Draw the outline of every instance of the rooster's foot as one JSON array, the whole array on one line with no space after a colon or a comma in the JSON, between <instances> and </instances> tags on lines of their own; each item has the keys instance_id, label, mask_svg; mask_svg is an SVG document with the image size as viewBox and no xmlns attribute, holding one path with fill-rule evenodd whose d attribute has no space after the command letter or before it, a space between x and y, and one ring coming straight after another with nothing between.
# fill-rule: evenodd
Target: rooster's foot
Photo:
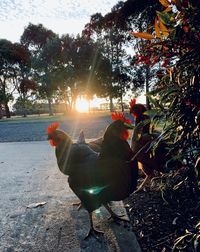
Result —
<instances>
[{"instance_id":1,"label":"rooster's foot","mask_svg":"<svg viewBox=\"0 0 200 252\"><path fill-rule=\"evenodd\" d=\"M74 206L77 206L77 210L79 210L83 207L81 203L82 202L79 202L71 204Z\"/></svg>"},{"instance_id":2,"label":"rooster's foot","mask_svg":"<svg viewBox=\"0 0 200 252\"><path fill-rule=\"evenodd\" d=\"M108 219L110 219L108 220L113 219L114 222L118 224L120 224L121 220L123 222L125 222L129 223L131 221L129 220L121 217L124 217L126 215L119 215L113 214L115 215L111 215Z\"/></svg>"},{"instance_id":3,"label":"rooster's foot","mask_svg":"<svg viewBox=\"0 0 200 252\"><path fill-rule=\"evenodd\" d=\"M100 239L100 236L104 235L104 232L100 230L98 230L93 227L91 227L87 235L84 239L85 240L86 240L91 236L92 236L98 240Z\"/></svg>"},{"instance_id":4,"label":"rooster's foot","mask_svg":"<svg viewBox=\"0 0 200 252\"><path fill-rule=\"evenodd\" d=\"M118 223L118 225L120 221L127 222L131 222L128 220L120 217L124 217L126 215L122 214L124 215L118 215L115 213L113 211L108 204L105 204L104 206L108 211L110 213L110 217L107 219L111 219L112 218L114 222Z\"/></svg>"},{"instance_id":5,"label":"rooster's foot","mask_svg":"<svg viewBox=\"0 0 200 252\"><path fill-rule=\"evenodd\" d=\"M108 218L108 220L113 219L122 219L123 221L123 218L120 218L126 216L124 214L120 215L115 214L111 214Z\"/></svg>"}]
</instances>

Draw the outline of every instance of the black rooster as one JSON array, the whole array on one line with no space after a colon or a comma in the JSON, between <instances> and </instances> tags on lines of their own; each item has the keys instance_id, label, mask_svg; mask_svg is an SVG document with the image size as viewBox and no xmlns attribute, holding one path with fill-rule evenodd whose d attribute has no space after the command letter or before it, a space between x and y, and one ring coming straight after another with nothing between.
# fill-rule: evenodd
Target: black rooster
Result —
<instances>
[{"instance_id":1,"label":"black rooster","mask_svg":"<svg viewBox=\"0 0 200 252\"><path fill-rule=\"evenodd\" d=\"M155 132L151 133L150 130L150 117L145 113L147 110L143 104L136 104L136 100L132 99L130 103L130 114L134 117L135 121L135 129L133 132L131 143L131 148L134 153L136 158L142 165L142 169L145 175L145 179L144 180L135 192L142 190L145 185L155 176L155 170L159 173L164 172L165 164L168 158L167 153L167 143L163 140L159 142L159 144L155 150L154 155L151 154L151 150L150 146L159 138L160 134L159 132Z\"/></svg>"},{"instance_id":2,"label":"black rooster","mask_svg":"<svg viewBox=\"0 0 200 252\"><path fill-rule=\"evenodd\" d=\"M93 234L103 233L94 228L92 218L92 212L97 209L102 205L104 205L114 219L121 219L112 210L108 204L111 201L119 201L124 199L130 195L136 188L137 184L137 171L138 173L137 161L131 159L134 155L126 139L129 126L125 123L125 119L120 118L109 125L105 132L101 146L101 150L99 154L91 149L87 144L79 142L80 143L73 143L70 137L62 130L58 129L59 124L55 123L49 126L47 132L51 145L57 147L55 149L58 166L61 172L69 176L68 181L70 187L80 200L83 207L89 212L90 222L90 229L86 238Z\"/></svg>"}]
</instances>

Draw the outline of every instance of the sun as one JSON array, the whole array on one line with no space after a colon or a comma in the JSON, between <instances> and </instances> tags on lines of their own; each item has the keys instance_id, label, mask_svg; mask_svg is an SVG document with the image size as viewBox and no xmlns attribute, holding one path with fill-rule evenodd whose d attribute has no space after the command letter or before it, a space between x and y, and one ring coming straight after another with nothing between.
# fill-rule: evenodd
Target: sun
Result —
<instances>
[{"instance_id":1,"label":"sun","mask_svg":"<svg viewBox=\"0 0 200 252\"><path fill-rule=\"evenodd\" d=\"M84 113L89 112L89 101L85 99L79 98L78 98L76 102L76 109L79 113L80 112Z\"/></svg>"}]
</instances>

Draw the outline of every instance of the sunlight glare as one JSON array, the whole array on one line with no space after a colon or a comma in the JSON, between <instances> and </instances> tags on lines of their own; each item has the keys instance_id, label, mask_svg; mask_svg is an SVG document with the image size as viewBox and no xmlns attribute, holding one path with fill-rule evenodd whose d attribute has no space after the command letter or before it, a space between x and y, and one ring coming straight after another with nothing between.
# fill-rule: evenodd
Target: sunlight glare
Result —
<instances>
[{"instance_id":1,"label":"sunlight glare","mask_svg":"<svg viewBox=\"0 0 200 252\"><path fill-rule=\"evenodd\" d=\"M83 99L79 98L78 100L77 98L76 105L76 110L79 112L83 112L81 113L88 112L89 112L89 102L85 99Z\"/></svg>"}]
</instances>

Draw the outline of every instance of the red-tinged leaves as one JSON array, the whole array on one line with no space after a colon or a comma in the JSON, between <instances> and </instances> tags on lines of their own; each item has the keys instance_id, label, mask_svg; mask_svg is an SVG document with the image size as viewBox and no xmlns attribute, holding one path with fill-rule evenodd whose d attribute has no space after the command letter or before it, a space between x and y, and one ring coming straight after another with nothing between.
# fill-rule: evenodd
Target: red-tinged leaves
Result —
<instances>
[{"instance_id":1,"label":"red-tinged leaves","mask_svg":"<svg viewBox=\"0 0 200 252\"><path fill-rule=\"evenodd\" d=\"M170 61L171 60L167 59L163 62L162 67L166 67L170 62Z\"/></svg>"},{"instance_id":2,"label":"red-tinged leaves","mask_svg":"<svg viewBox=\"0 0 200 252\"><path fill-rule=\"evenodd\" d=\"M151 62L151 66L152 66L158 62L159 60L159 56L157 56L153 58Z\"/></svg>"},{"instance_id":3,"label":"red-tinged leaves","mask_svg":"<svg viewBox=\"0 0 200 252\"><path fill-rule=\"evenodd\" d=\"M189 31L189 26L184 26L183 29L186 33Z\"/></svg>"},{"instance_id":4,"label":"red-tinged leaves","mask_svg":"<svg viewBox=\"0 0 200 252\"><path fill-rule=\"evenodd\" d=\"M133 32L129 33L136 37L138 38L149 39L149 40L154 39L154 36L152 34L144 32L143 33L141 32Z\"/></svg>"}]
</instances>

